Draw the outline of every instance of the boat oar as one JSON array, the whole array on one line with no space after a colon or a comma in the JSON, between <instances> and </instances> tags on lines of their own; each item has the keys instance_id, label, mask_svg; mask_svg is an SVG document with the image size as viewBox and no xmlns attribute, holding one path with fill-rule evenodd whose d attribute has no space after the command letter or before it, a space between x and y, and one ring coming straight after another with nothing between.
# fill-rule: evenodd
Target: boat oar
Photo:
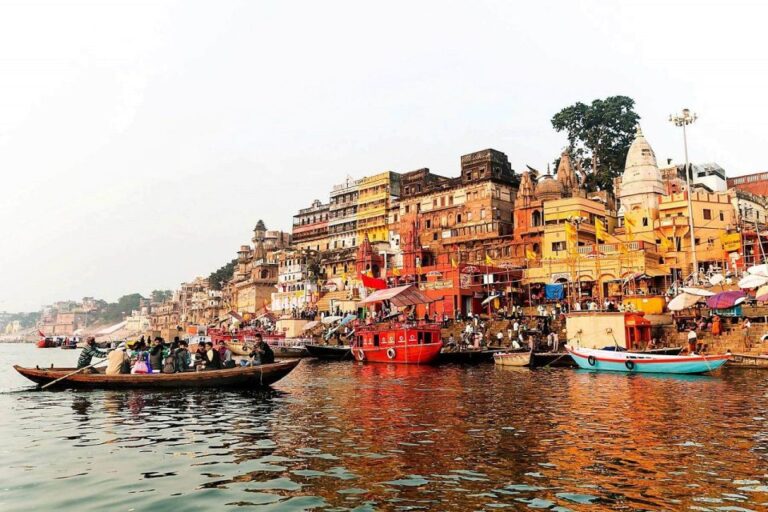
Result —
<instances>
[{"instance_id":1,"label":"boat oar","mask_svg":"<svg viewBox=\"0 0 768 512\"><path fill-rule=\"evenodd\" d=\"M70 377L87 369L89 369L105 361L106 360L102 359L90 365L86 366L54 380L40 387L39 390L43 390L57 383Z\"/></svg>"}]
</instances>

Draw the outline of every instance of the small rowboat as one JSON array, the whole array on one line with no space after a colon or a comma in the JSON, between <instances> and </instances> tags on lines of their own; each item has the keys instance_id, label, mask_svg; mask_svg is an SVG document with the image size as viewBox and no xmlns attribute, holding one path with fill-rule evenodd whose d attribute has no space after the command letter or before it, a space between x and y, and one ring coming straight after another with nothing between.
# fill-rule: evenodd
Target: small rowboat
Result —
<instances>
[{"instance_id":1,"label":"small rowboat","mask_svg":"<svg viewBox=\"0 0 768 512\"><path fill-rule=\"evenodd\" d=\"M683 356L655 355L641 353L580 348L566 346L566 349L578 366L582 369L639 373L659 373L690 374L705 373L713 371L721 367L730 359L730 355L714 355L710 356L692 355Z\"/></svg>"},{"instance_id":2,"label":"small rowboat","mask_svg":"<svg viewBox=\"0 0 768 512\"><path fill-rule=\"evenodd\" d=\"M142 388L146 389L205 388L254 388L268 386L286 376L299 364L301 360L294 360L256 366L204 371L192 371L175 373L129 374L107 375L103 373L103 369L95 369L96 373L77 373L63 380L54 386L58 388L123 389ZM51 368L47 369L22 367L15 364L14 369L24 376L40 385L46 384L77 370L74 368Z\"/></svg>"},{"instance_id":3,"label":"small rowboat","mask_svg":"<svg viewBox=\"0 0 768 512\"><path fill-rule=\"evenodd\" d=\"M524 351L506 352L497 353L493 355L494 363L500 366L525 367L532 366L532 361L533 353L529 349Z\"/></svg>"},{"instance_id":4,"label":"small rowboat","mask_svg":"<svg viewBox=\"0 0 768 512\"><path fill-rule=\"evenodd\" d=\"M345 346L324 345L314 344L306 344L305 347L311 357L314 357L321 360L333 360L337 361L346 360L353 360L354 358L351 351L351 347L347 345Z\"/></svg>"},{"instance_id":5,"label":"small rowboat","mask_svg":"<svg viewBox=\"0 0 768 512\"><path fill-rule=\"evenodd\" d=\"M444 346L436 360L436 364L473 364L493 361L495 356L500 353L504 352L504 349L474 349L474 348L462 350L447 350Z\"/></svg>"}]
</instances>

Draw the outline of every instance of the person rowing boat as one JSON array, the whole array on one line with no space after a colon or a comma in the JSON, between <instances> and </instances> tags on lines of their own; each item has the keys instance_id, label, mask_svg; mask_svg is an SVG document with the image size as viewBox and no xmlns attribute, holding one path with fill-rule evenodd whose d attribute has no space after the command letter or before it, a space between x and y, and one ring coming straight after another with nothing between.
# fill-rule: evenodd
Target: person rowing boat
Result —
<instances>
[{"instance_id":1,"label":"person rowing boat","mask_svg":"<svg viewBox=\"0 0 768 512\"><path fill-rule=\"evenodd\" d=\"M95 338L92 336L86 339L85 346L78 359L77 368L79 369L83 369L91 365L92 358L94 357L103 358L107 356L107 353L100 350L95 346Z\"/></svg>"}]
</instances>

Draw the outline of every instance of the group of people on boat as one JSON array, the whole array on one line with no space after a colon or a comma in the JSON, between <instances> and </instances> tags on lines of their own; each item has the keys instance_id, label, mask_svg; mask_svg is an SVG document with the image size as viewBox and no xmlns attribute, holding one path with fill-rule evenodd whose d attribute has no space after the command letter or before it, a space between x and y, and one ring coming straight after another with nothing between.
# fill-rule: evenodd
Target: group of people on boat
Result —
<instances>
[{"instance_id":1,"label":"group of people on boat","mask_svg":"<svg viewBox=\"0 0 768 512\"><path fill-rule=\"evenodd\" d=\"M274 352L260 335L256 334L256 342L247 358L236 362L224 341L219 341L217 348L211 340L198 345L194 355L190 352L188 342L177 337L168 345L162 337L156 337L147 343L144 338L129 342L121 342L114 350L104 351L97 348L93 337L87 338L85 345L78 359L77 369L91 367L93 358L107 359L107 366L105 371L106 375L131 374L170 373L234 368L238 365L249 366L274 363Z\"/></svg>"}]
</instances>

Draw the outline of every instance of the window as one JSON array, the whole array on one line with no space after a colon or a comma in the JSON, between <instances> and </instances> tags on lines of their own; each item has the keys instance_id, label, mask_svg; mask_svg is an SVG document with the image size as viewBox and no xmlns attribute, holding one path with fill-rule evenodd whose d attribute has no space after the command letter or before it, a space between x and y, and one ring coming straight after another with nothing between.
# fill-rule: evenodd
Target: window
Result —
<instances>
[{"instance_id":1,"label":"window","mask_svg":"<svg viewBox=\"0 0 768 512\"><path fill-rule=\"evenodd\" d=\"M462 217L461 214L457 214L456 218L456 222L459 223L463 222L462 221Z\"/></svg>"},{"instance_id":2,"label":"window","mask_svg":"<svg viewBox=\"0 0 768 512\"><path fill-rule=\"evenodd\" d=\"M409 213L410 208L409 205L405 205L405 212L406 214Z\"/></svg>"},{"instance_id":3,"label":"window","mask_svg":"<svg viewBox=\"0 0 768 512\"><path fill-rule=\"evenodd\" d=\"M649 226L648 225L648 219L647 217L643 217L642 220L642 225L645 227Z\"/></svg>"},{"instance_id":4,"label":"window","mask_svg":"<svg viewBox=\"0 0 768 512\"><path fill-rule=\"evenodd\" d=\"M427 219L425 222L425 226L426 228L430 228L431 226L431 220Z\"/></svg>"},{"instance_id":5,"label":"window","mask_svg":"<svg viewBox=\"0 0 768 512\"><path fill-rule=\"evenodd\" d=\"M703 218L706 220L711 220L712 218L712 213L711 209L703 209Z\"/></svg>"},{"instance_id":6,"label":"window","mask_svg":"<svg viewBox=\"0 0 768 512\"><path fill-rule=\"evenodd\" d=\"M480 218L483 219L485 218L485 211L486 210L482 209L480 211Z\"/></svg>"},{"instance_id":7,"label":"window","mask_svg":"<svg viewBox=\"0 0 768 512\"><path fill-rule=\"evenodd\" d=\"M553 242L552 245L552 251L564 251L566 248L566 243L565 241L562 241L558 242Z\"/></svg>"},{"instance_id":8,"label":"window","mask_svg":"<svg viewBox=\"0 0 768 512\"><path fill-rule=\"evenodd\" d=\"M471 221L472 219L472 213L471 211L467 213L467 217L468 221Z\"/></svg>"},{"instance_id":9,"label":"window","mask_svg":"<svg viewBox=\"0 0 768 512\"><path fill-rule=\"evenodd\" d=\"M720 221L724 221L725 219L724 211L722 209L719 213L719 215Z\"/></svg>"},{"instance_id":10,"label":"window","mask_svg":"<svg viewBox=\"0 0 768 512\"><path fill-rule=\"evenodd\" d=\"M433 234L433 241L439 240L438 239L438 233L436 232L434 233Z\"/></svg>"}]
</instances>

